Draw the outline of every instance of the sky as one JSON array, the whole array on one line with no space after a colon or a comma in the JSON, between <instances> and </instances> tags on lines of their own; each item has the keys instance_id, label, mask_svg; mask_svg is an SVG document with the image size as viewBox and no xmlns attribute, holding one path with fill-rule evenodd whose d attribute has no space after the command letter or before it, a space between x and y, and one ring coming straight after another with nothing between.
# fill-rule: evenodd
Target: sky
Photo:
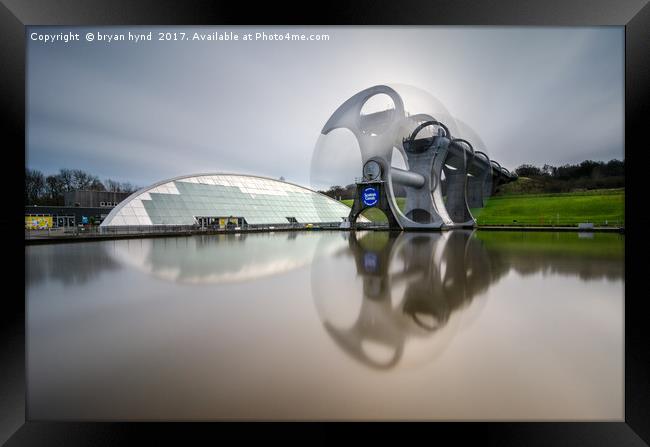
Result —
<instances>
[{"instance_id":1,"label":"sky","mask_svg":"<svg viewBox=\"0 0 650 447\"><path fill-rule=\"evenodd\" d=\"M27 167L51 174L62 168L83 169L98 176L145 186L166 178L195 173L224 172L261 175L309 186L311 158L322 126L341 103L359 91L377 84L408 84L430 93L446 107L450 114L470 126L483 141L490 156L511 170L524 163L560 165L588 160L624 159L624 27L551 28L547 27L221 27L124 27L27 27ZM328 41L242 40L244 33L280 34L286 32L329 35ZM157 40L159 33L236 33L240 41ZM96 34L140 34L152 32L152 41L99 41ZM79 33L80 41L44 42L45 35ZM85 39L87 32L94 35L92 43Z\"/></svg>"}]
</instances>

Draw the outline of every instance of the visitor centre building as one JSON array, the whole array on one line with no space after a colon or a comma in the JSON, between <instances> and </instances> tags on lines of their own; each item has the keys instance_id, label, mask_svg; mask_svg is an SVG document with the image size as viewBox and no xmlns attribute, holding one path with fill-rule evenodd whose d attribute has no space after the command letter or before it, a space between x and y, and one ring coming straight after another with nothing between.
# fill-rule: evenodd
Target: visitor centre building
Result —
<instances>
[{"instance_id":1,"label":"visitor centre building","mask_svg":"<svg viewBox=\"0 0 650 447\"><path fill-rule=\"evenodd\" d=\"M309 224L321 224L340 225L348 216L351 210L348 206L325 195L304 187L278 180L258 176L234 174L199 174L178 177L162 181L134 193L115 207L102 222L101 229L107 231L128 227L148 228L170 226L181 226L207 228L290 226L303 226Z\"/></svg>"}]
</instances>

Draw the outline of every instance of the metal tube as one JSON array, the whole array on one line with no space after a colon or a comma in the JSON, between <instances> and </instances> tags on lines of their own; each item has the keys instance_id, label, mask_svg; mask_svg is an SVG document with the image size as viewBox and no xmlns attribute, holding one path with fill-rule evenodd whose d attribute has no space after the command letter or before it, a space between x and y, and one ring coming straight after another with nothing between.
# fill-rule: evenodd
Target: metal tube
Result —
<instances>
[{"instance_id":1,"label":"metal tube","mask_svg":"<svg viewBox=\"0 0 650 447\"><path fill-rule=\"evenodd\" d=\"M425 177L418 173L393 167L391 169L391 176L392 180L400 184L417 188L421 188L425 183Z\"/></svg>"}]
</instances>

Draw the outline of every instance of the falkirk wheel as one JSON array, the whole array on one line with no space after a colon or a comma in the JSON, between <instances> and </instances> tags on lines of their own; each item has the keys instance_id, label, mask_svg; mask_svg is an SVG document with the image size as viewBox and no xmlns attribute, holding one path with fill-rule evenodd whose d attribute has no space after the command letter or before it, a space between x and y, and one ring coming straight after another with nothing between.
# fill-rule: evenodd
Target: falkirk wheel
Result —
<instances>
[{"instance_id":1,"label":"falkirk wheel","mask_svg":"<svg viewBox=\"0 0 650 447\"><path fill-rule=\"evenodd\" d=\"M406 101L396 89L387 85L377 85L359 92L346 101L333 113L321 131L321 139L338 129L347 129L354 135L360 152L362 168L355 180L356 194L348 220L353 229L360 214L368 208L377 208L385 213L390 229L446 229L475 226L476 221L469 209L483 207L488 197L498 185L514 180L516 176L489 158L478 137L467 125L461 126L429 93L416 89L410 91L410 111L405 105ZM396 166L394 158L400 158L401 167ZM430 102L422 101L422 96L429 96ZM381 107L368 107L377 102Z\"/></svg>"}]
</instances>

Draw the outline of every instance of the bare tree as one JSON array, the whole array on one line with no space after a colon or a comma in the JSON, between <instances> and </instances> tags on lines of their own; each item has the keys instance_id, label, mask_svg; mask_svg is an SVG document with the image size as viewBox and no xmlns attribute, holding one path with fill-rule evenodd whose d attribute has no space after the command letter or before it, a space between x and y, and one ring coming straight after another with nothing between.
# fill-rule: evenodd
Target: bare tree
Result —
<instances>
[{"instance_id":1,"label":"bare tree","mask_svg":"<svg viewBox=\"0 0 650 447\"><path fill-rule=\"evenodd\" d=\"M46 193L48 197L51 201L57 201L62 195L64 191L64 185L60 175L51 175L46 178Z\"/></svg>"},{"instance_id":2,"label":"bare tree","mask_svg":"<svg viewBox=\"0 0 650 447\"><path fill-rule=\"evenodd\" d=\"M95 177L90 185L89 189L95 191L106 191L105 185L96 177Z\"/></svg>"},{"instance_id":3,"label":"bare tree","mask_svg":"<svg viewBox=\"0 0 650 447\"><path fill-rule=\"evenodd\" d=\"M46 186L45 178L42 172L35 170L25 169L25 204L34 204L45 194Z\"/></svg>"},{"instance_id":4,"label":"bare tree","mask_svg":"<svg viewBox=\"0 0 650 447\"><path fill-rule=\"evenodd\" d=\"M72 169L73 189L76 190L89 190L95 182L99 183L99 179L95 176L84 171L80 169Z\"/></svg>"},{"instance_id":5,"label":"bare tree","mask_svg":"<svg viewBox=\"0 0 650 447\"><path fill-rule=\"evenodd\" d=\"M60 181L61 187L61 192L65 192L74 190L74 176L72 170L63 168L64 169L60 169L58 176Z\"/></svg>"},{"instance_id":6,"label":"bare tree","mask_svg":"<svg viewBox=\"0 0 650 447\"><path fill-rule=\"evenodd\" d=\"M108 179L104 182L100 181L99 177L80 169L69 169L63 168L56 174L45 177L40 171L32 170L26 168L25 175L25 203L29 204L50 205L63 205L64 201L63 196L65 192L80 190L124 192L131 193L137 191L139 187L129 182L120 182L112 179Z\"/></svg>"},{"instance_id":7,"label":"bare tree","mask_svg":"<svg viewBox=\"0 0 650 447\"><path fill-rule=\"evenodd\" d=\"M106 190L113 192L124 192L131 193L136 191L141 188L133 185L129 182L121 182L111 179L107 179L105 182Z\"/></svg>"},{"instance_id":8,"label":"bare tree","mask_svg":"<svg viewBox=\"0 0 650 447\"><path fill-rule=\"evenodd\" d=\"M129 182L123 182L122 185L122 191L125 192L132 193L141 188L139 187L134 185Z\"/></svg>"},{"instance_id":9,"label":"bare tree","mask_svg":"<svg viewBox=\"0 0 650 447\"><path fill-rule=\"evenodd\" d=\"M112 192L119 192L120 190L120 182L111 179L107 179L104 183L106 187L106 190Z\"/></svg>"}]
</instances>

